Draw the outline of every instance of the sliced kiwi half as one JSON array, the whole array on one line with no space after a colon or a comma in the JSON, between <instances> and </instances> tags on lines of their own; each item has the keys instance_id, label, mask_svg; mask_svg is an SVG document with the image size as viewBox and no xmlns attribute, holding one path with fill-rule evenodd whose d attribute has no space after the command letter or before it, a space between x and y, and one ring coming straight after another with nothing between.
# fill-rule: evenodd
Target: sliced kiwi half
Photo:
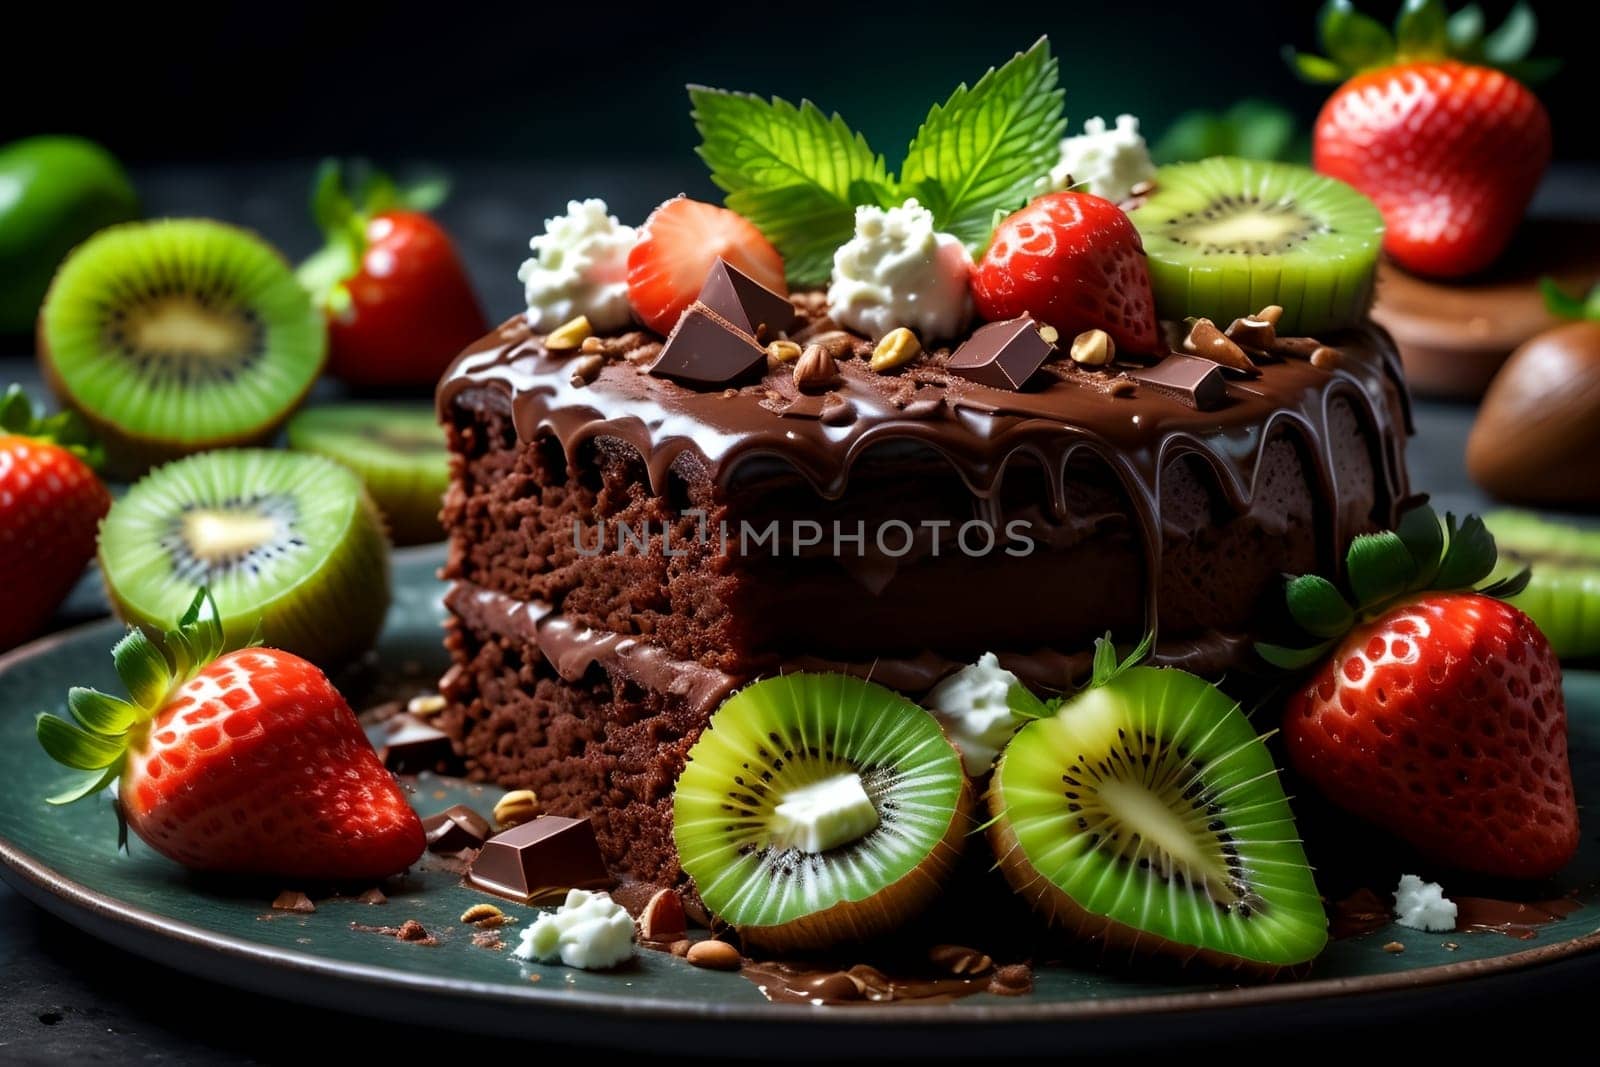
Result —
<instances>
[{"instance_id":1,"label":"sliced kiwi half","mask_svg":"<svg viewBox=\"0 0 1600 1067\"><path fill-rule=\"evenodd\" d=\"M1564 660L1600 656L1600 529L1550 521L1530 512L1509 510L1489 514L1483 518L1495 540L1499 555L1494 578L1510 576L1525 567L1532 568L1527 588L1508 602L1527 614L1545 635L1558 656Z\"/></svg>"},{"instance_id":2,"label":"sliced kiwi half","mask_svg":"<svg viewBox=\"0 0 1600 1067\"><path fill-rule=\"evenodd\" d=\"M1166 955L1249 971L1269 972L1306 963L1327 943L1327 919L1271 756L1237 704L1201 678L1178 670L1114 665L1092 685L1021 729L1002 753L986 797L992 818L987 831L1000 867L1012 887L1072 936L1116 950Z\"/></svg>"},{"instance_id":3,"label":"sliced kiwi half","mask_svg":"<svg viewBox=\"0 0 1600 1067\"><path fill-rule=\"evenodd\" d=\"M271 437L315 381L326 357L326 323L279 252L248 231L210 220L163 220L117 226L101 231L73 252L58 270L39 316L39 352L43 372L63 403L82 412L105 441L111 472L133 478L154 463L217 447L262 442Z\"/></svg>"},{"instance_id":4,"label":"sliced kiwi half","mask_svg":"<svg viewBox=\"0 0 1600 1067\"><path fill-rule=\"evenodd\" d=\"M1367 314L1383 235L1383 221L1375 205L1350 186L1298 165L1227 157L1162 167L1157 173L1155 191L1129 215L1142 235L1159 315L1169 320L1204 316L1226 327L1236 317L1251 316L1270 304L1284 307L1277 329L1283 336L1312 334L1354 324Z\"/></svg>"},{"instance_id":5,"label":"sliced kiwi half","mask_svg":"<svg viewBox=\"0 0 1600 1067\"><path fill-rule=\"evenodd\" d=\"M891 690L843 674L799 673L760 681L731 696L718 710L690 752L674 794L674 834L680 861L709 911L738 930L746 945L778 951L816 948L875 937L894 929L930 901L955 863L968 831L971 801L960 757L930 714Z\"/></svg>"},{"instance_id":6,"label":"sliced kiwi half","mask_svg":"<svg viewBox=\"0 0 1600 1067\"><path fill-rule=\"evenodd\" d=\"M220 449L157 467L114 503L100 530L99 559L110 598L124 620L155 632L170 629L200 585L211 589L231 644L248 640L258 621L264 644L301 655L327 668L342 664L373 645L389 604L388 548L378 511L353 471L326 458L283 451Z\"/></svg>"},{"instance_id":7,"label":"sliced kiwi half","mask_svg":"<svg viewBox=\"0 0 1600 1067\"><path fill-rule=\"evenodd\" d=\"M444 536L439 517L443 496L449 482L449 459L445 435L432 406L367 403L327 404L302 410L291 419L286 430L291 449L327 456L345 464L358 474L385 517L393 543L401 546L441 540Z\"/></svg>"}]
</instances>

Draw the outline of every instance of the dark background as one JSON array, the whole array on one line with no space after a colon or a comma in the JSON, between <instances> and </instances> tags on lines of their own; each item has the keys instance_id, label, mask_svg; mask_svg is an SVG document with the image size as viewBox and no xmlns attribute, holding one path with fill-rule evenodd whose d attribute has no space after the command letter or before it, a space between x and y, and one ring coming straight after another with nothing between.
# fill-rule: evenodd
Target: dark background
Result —
<instances>
[{"instance_id":1,"label":"dark background","mask_svg":"<svg viewBox=\"0 0 1600 1067\"><path fill-rule=\"evenodd\" d=\"M1263 96L1292 106L1309 122L1327 89L1298 83L1278 54L1284 43L1314 50L1315 1L1299 0L1032 3L978 0L900 4L825 0L781 4L660 1L650 5L540 0L353 5L297 0L209 5L164 13L161 4L127 4L99 11L58 2L28 5L29 30L7 33L0 55L0 142L28 133L69 131L100 139L132 164L299 159L331 153L362 153L386 162L478 159L587 161L628 166L686 157L694 142L682 86L689 81L815 101L842 114L894 163L929 105L1047 32L1061 61L1067 112L1075 130L1088 115L1133 112L1153 135L1190 107L1221 108L1244 96ZM1561 159L1600 159L1592 111L1600 86L1587 55L1592 3L1542 3L1539 54L1565 55L1566 68L1540 91L1552 113ZM1362 7L1387 22L1398 6L1395 0L1364 0ZM1494 26L1510 3L1483 2Z\"/></svg>"}]
</instances>

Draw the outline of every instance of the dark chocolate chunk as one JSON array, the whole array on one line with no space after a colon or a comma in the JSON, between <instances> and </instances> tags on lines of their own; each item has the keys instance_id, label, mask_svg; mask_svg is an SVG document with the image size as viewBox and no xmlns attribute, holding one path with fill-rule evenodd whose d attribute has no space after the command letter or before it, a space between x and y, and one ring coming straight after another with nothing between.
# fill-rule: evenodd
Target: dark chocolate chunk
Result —
<instances>
[{"instance_id":1,"label":"dark chocolate chunk","mask_svg":"<svg viewBox=\"0 0 1600 1067\"><path fill-rule=\"evenodd\" d=\"M726 320L754 338L763 337L763 327L769 337L788 328L796 318L793 304L785 297L765 287L719 257L708 276L698 296L698 301Z\"/></svg>"},{"instance_id":2,"label":"dark chocolate chunk","mask_svg":"<svg viewBox=\"0 0 1600 1067\"><path fill-rule=\"evenodd\" d=\"M546 815L511 828L489 839L471 864L467 880L477 888L523 902L558 899L572 888L605 888L612 883L589 820Z\"/></svg>"},{"instance_id":3,"label":"dark chocolate chunk","mask_svg":"<svg viewBox=\"0 0 1600 1067\"><path fill-rule=\"evenodd\" d=\"M1205 358L1173 353L1151 367L1130 368L1126 373L1142 386L1158 394L1199 410L1213 410L1223 405L1227 398L1227 388L1221 365Z\"/></svg>"},{"instance_id":4,"label":"dark chocolate chunk","mask_svg":"<svg viewBox=\"0 0 1600 1067\"><path fill-rule=\"evenodd\" d=\"M457 804L439 813L422 819L428 850L439 853L453 853L468 849L481 847L490 835L490 825L482 815L465 805Z\"/></svg>"},{"instance_id":5,"label":"dark chocolate chunk","mask_svg":"<svg viewBox=\"0 0 1600 1067\"><path fill-rule=\"evenodd\" d=\"M454 748L447 734L412 716L404 714L394 716L383 723L381 754L385 767L396 773L418 773L424 771L448 771L455 760Z\"/></svg>"},{"instance_id":6,"label":"dark chocolate chunk","mask_svg":"<svg viewBox=\"0 0 1600 1067\"><path fill-rule=\"evenodd\" d=\"M654 375L673 379L689 385L720 386L733 381L766 364L766 352L752 336L697 301L683 313L649 371Z\"/></svg>"},{"instance_id":7,"label":"dark chocolate chunk","mask_svg":"<svg viewBox=\"0 0 1600 1067\"><path fill-rule=\"evenodd\" d=\"M1054 351L1054 346L1040 335L1038 325L1029 315L1018 318L987 324L976 331L951 357L948 366L950 372L988 387L1018 391Z\"/></svg>"}]
</instances>

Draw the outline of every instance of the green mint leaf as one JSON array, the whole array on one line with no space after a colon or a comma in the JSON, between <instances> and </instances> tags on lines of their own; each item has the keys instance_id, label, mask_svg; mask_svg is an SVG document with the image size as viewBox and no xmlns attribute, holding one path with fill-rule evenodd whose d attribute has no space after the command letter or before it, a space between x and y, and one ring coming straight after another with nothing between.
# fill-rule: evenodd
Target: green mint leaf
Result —
<instances>
[{"instance_id":1,"label":"green mint leaf","mask_svg":"<svg viewBox=\"0 0 1600 1067\"><path fill-rule=\"evenodd\" d=\"M1016 682L1007 691L1007 704L1014 716L1026 719L1040 719L1053 714L1054 708L1048 703L1039 699L1022 682Z\"/></svg>"},{"instance_id":2,"label":"green mint leaf","mask_svg":"<svg viewBox=\"0 0 1600 1067\"><path fill-rule=\"evenodd\" d=\"M102 770L120 761L125 749L122 739L104 737L90 733L65 720L51 714L40 714L36 721L36 736L41 746L52 759L59 763L80 770Z\"/></svg>"},{"instance_id":3,"label":"green mint leaf","mask_svg":"<svg viewBox=\"0 0 1600 1067\"><path fill-rule=\"evenodd\" d=\"M1378 606L1407 590L1416 577L1418 568L1405 544L1396 532L1382 531L1357 537L1351 543L1347 553L1347 574L1359 610L1368 610Z\"/></svg>"},{"instance_id":4,"label":"green mint leaf","mask_svg":"<svg viewBox=\"0 0 1600 1067\"><path fill-rule=\"evenodd\" d=\"M1468 515L1462 520L1459 529L1454 528L1453 516L1447 516L1447 526L1450 530L1449 541L1433 584L1434 588L1445 590L1467 589L1476 585L1493 571L1497 557L1497 549L1493 536L1480 518L1475 515Z\"/></svg>"},{"instance_id":5,"label":"green mint leaf","mask_svg":"<svg viewBox=\"0 0 1600 1067\"><path fill-rule=\"evenodd\" d=\"M1343 595L1333 583L1318 575L1309 574L1293 578L1286 587L1286 599L1291 615L1299 626L1315 637L1330 638L1344 634L1354 624L1354 613Z\"/></svg>"},{"instance_id":6,"label":"green mint leaf","mask_svg":"<svg viewBox=\"0 0 1600 1067\"><path fill-rule=\"evenodd\" d=\"M1341 64L1331 59L1313 54L1299 52L1291 48L1284 48L1284 58L1295 74L1303 81L1313 84L1337 84L1347 79L1351 72Z\"/></svg>"},{"instance_id":7,"label":"green mint leaf","mask_svg":"<svg viewBox=\"0 0 1600 1067\"><path fill-rule=\"evenodd\" d=\"M1388 30L1376 20L1356 10L1350 0L1328 0L1318 15L1318 35L1323 48L1330 58L1348 70L1355 71L1384 61L1394 54L1395 42Z\"/></svg>"},{"instance_id":8,"label":"green mint leaf","mask_svg":"<svg viewBox=\"0 0 1600 1067\"><path fill-rule=\"evenodd\" d=\"M71 687L68 692L68 708L73 717L87 732L103 735L121 735L143 716L141 709L125 701L93 689L81 687Z\"/></svg>"},{"instance_id":9,"label":"green mint leaf","mask_svg":"<svg viewBox=\"0 0 1600 1067\"><path fill-rule=\"evenodd\" d=\"M1450 15L1446 23L1446 36L1451 54L1459 58L1471 60L1478 58L1485 24L1483 11L1477 3L1471 3Z\"/></svg>"},{"instance_id":10,"label":"green mint leaf","mask_svg":"<svg viewBox=\"0 0 1600 1067\"><path fill-rule=\"evenodd\" d=\"M833 251L854 234L854 207L859 203L883 202L890 184L883 157L873 152L863 137L853 132L837 114L829 116L807 100L798 107L776 98L769 101L754 95L690 86L692 117L703 141L697 151L710 168L713 182L727 193L726 205L753 223L781 251L790 283L801 286L824 284L831 274Z\"/></svg>"},{"instance_id":11,"label":"green mint leaf","mask_svg":"<svg viewBox=\"0 0 1600 1067\"><path fill-rule=\"evenodd\" d=\"M1407 510L1401 518L1396 532L1410 554L1416 567L1416 575L1409 587L1413 589L1427 588L1435 578L1444 549L1444 531L1437 514L1430 506L1423 504Z\"/></svg>"},{"instance_id":12,"label":"green mint leaf","mask_svg":"<svg viewBox=\"0 0 1600 1067\"><path fill-rule=\"evenodd\" d=\"M985 74L970 90L963 82L942 105L934 105L910 144L900 177L900 192L917 199L934 214L936 229L956 235L971 251L983 247L992 233L991 223L996 210L1012 211L1024 205L1039 178L1059 159L1059 146L1066 124L1062 109L1063 92L1058 86L1058 62L1050 55L1048 39L1042 38L1027 51Z\"/></svg>"},{"instance_id":13,"label":"green mint leaf","mask_svg":"<svg viewBox=\"0 0 1600 1067\"><path fill-rule=\"evenodd\" d=\"M1109 682L1117 672L1118 661L1111 632L1109 630L1104 637L1095 640L1091 677L1089 688L1101 686Z\"/></svg>"},{"instance_id":14,"label":"green mint leaf","mask_svg":"<svg viewBox=\"0 0 1600 1067\"><path fill-rule=\"evenodd\" d=\"M1445 54L1447 35L1447 12L1443 0L1406 0L1397 16L1395 34L1398 54L1403 57L1425 57Z\"/></svg>"},{"instance_id":15,"label":"green mint leaf","mask_svg":"<svg viewBox=\"0 0 1600 1067\"><path fill-rule=\"evenodd\" d=\"M1155 630L1146 631L1140 642L1118 665L1116 673L1120 674L1143 662L1152 652L1155 641Z\"/></svg>"},{"instance_id":16,"label":"green mint leaf","mask_svg":"<svg viewBox=\"0 0 1600 1067\"><path fill-rule=\"evenodd\" d=\"M143 708L156 709L164 702L172 679L171 667L161 649L141 630L133 627L113 648L112 654L117 674L127 688L134 703Z\"/></svg>"},{"instance_id":17,"label":"green mint leaf","mask_svg":"<svg viewBox=\"0 0 1600 1067\"><path fill-rule=\"evenodd\" d=\"M1295 649L1268 643L1257 643L1256 648L1257 654L1268 663L1283 670L1290 671L1298 671L1320 660L1333 645L1334 640L1330 639L1310 647L1302 649Z\"/></svg>"},{"instance_id":18,"label":"green mint leaf","mask_svg":"<svg viewBox=\"0 0 1600 1067\"><path fill-rule=\"evenodd\" d=\"M1537 34L1537 19L1531 7L1526 2L1519 2L1510 11L1500 26L1483 40L1483 55L1488 62L1498 65L1515 63L1526 58L1534 45Z\"/></svg>"},{"instance_id":19,"label":"green mint leaf","mask_svg":"<svg viewBox=\"0 0 1600 1067\"><path fill-rule=\"evenodd\" d=\"M1568 319L1581 319L1585 317L1586 308L1584 300L1569 294L1552 277L1541 277L1539 284L1546 308L1555 316Z\"/></svg>"}]
</instances>

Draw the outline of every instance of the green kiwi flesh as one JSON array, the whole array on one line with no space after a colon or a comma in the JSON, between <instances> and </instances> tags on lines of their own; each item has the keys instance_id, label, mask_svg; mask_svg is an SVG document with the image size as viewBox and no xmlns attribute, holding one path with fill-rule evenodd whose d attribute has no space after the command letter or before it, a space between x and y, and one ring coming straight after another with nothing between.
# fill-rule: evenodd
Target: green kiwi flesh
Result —
<instances>
[{"instance_id":1,"label":"green kiwi flesh","mask_svg":"<svg viewBox=\"0 0 1600 1067\"><path fill-rule=\"evenodd\" d=\"M315 381L327 354L325 321L278 252L250 232L211 220L165 220L116 226L98 233L69 255L53 281L40 314L39 347L42 371L64 404L76 409L95 427L106 446L111 472L133 478L156 462L227 445L263 442L271 437Z\"/></svg>"},{"instance_id":2,"label":"green kiwi flesh","mask_svg":"<svg viewBox=\"0 0 1600 1067\"><path fill-rule=\"evenodd\" d=\"M1327 941L1327 919L1269 751L1235 703L1201 678L1176 670L1136 666L1071 698L1056 713L1024 725L1001 755L988 792L990 841L1005 877L1035 908L1078 937L1136 953L1155 953L1265 973L1305 963L1317 955Z\"/></svg>"},{"instance_id":3,"label":"green kiwi flesh","mask_svg":"<svg viewBox=\"0 0 1600 1067\"><path fill-rule=\"evenodd\" d=\"M1600 656L1600 528L1586 528L1546 520L1531 512L1506 510L1487 515L1484 520L1495 539L1500 558L1493 578L1507 577L1527 566L1532 567L1528 588L1508 601L1529 616L1546 636L1557 656L1565 660Z\"/></svg>"},{"instance_id":4,"label":"green kiwi flesh","mask_svg":"<svg viewBox=\"0 0 1600 1067\"><path fill-rule=\"evenodd\" d=\"M172 626L202 584L212 590L231 645L247 641L258 622L263 643L306 657L324 668L337 666L372 646L390 603L388 549L377 510L353 471L322 457L267 450L224 450L200 454L155 469L114 503L100 530L99 560L110 597L122 619L157 633Z\"/></svg>"},{"instance_id":5,"label":"green kiwi flesh","mask_svg":"<svg viewBox=\"0 0 1600 1067\"><path fill-rule=\"evenodd\" d=\"M1375 205L1352 187L1299 165L1215 156L1195 163L1174 164L1157 171L1155 192L1130 214L1143 239L1159 315L1166 320L1205 316L1225 327L1235 318L1252 315L1271 304L1284 307L1277 329L1280 335L1307 335L1355 324L1367 315L1383 234L1383 221Z\"/></svg>"},{"instance_id":6,"label":"green kiwi flesh","mask_svg":"<svg viewBox=\"0 0 1600 1067\"><path fill-rule=\"evenodd\" d=\"M449 484L449 459L445 436L431 405L373 404L348 403L309 407L294 415L286 429L290 448L334 458L357 472L386 519L392 541L400 546L441 540L444 535L439 517L443 495Z\"/></svg>"},{"instance_id":7,"label":"green kiwi flesh","mask_svg":"<svg viewBox=\"0 0 1600 1067\"><path fill-rule=\"evenodd\" d=\"M970 797L960 757L931 715L891 690L846 675L801 673L758 681L729 698L714 715L689 754L674 795L674 834L680 861L710 912L737 929L746 944L778 951L813 948L875 937L894 929L934 897L955 862L969 828ZM876 813L876 824L862 835L820 852L784 844L775 833L775 812L786 796L841 774L856 774Z\"/></svg>"}]
</instances>

